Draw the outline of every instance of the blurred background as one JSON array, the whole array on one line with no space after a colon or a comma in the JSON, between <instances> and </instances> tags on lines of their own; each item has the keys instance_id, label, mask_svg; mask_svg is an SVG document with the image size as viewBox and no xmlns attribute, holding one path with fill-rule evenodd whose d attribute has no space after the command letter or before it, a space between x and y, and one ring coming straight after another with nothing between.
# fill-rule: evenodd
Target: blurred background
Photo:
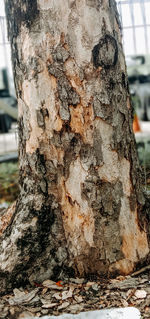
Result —
<instances>
[{"instance_id":1,"label":"blurred background","mask_svg":"<svg viewBox=\"0 0 150 319\"><path fill-rule=\"evenodd\" d=\"M5 14L4 5L4 0L0 0L0 208L8 206L11 202L15 200L18 194L18 163L17 140L17 104L14 86L13 76L11 64L11 55L9 42L7 36L7 31Z\"/></svg>"},{"instance_id":2,"label":"blurred background","mask_svg":"<svg viewBox=\"0 0 150 319\"><path fill-rule=\"evenodd\" d=\"M126 60L131 95L134 108L134 128L139 158L144 176L145 184L145 188L149 190L150 180L150 0L116 0L121 22L123 43ZM7 207L7 205L15 199L18 193L18 167L17 161L18 157L17 146L17 103L15 93L11 63L11 59L10 46L7 37L7 31L4 4L4 0L0 0L0 207Z\"/></svg>"}]
</instances>

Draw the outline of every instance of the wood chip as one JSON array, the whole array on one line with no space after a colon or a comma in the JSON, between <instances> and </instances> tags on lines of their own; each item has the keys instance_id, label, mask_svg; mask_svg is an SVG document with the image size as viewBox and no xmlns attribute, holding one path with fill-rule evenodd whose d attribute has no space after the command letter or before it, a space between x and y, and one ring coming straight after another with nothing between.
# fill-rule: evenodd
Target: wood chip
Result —
<instances>
[{"instance_id":1,"label":"wood chip","mask_svg":"<svg viewBox=\"0 0 150 319\"><path fill-rule=\"evenodd\" d=\"M30 292L25 294L21 294L20 297L15 297L11 298L10 297L8 301L10 305L14 305L28 303L33 299L39 290L39 288L37 288L35 289Z\"/></svg>"},{"instance_id":2,"label":"wood chip","mask_svg":"<svg viewBox=\"0 0 150 319\"><path fill-rule=\"evenodd\" d=\"M83 278L70 278L70 281L77 284L81 284L86 280Z\"/></svg>"},{"instance_id":3,"label":"wood chip","mask_svg":"<svg viewBox=\"0 0 150 319\"><path fill-rule=\"evenodd\" d=\"M21 297L26 295L25 291L22 291L16 288L12 290L14 291L13 292L16 298L21 298Z\"/></svg>"},{"instance_id":4,"label":"wood chip","mask_svg":"<svg viewBox=\"0 0 150 319\"><path fill-rule=\"evenodd\" d=\"M127 278L127 279L120 281L114 280L114 282L113 282L110 284L109 284L107 288L109 289L113 289L115 288L123 290L125 289L136 288L134 287L138 286L139 282L139 279L137 278Z\"/></svg>"},{"instance_id":5,"label":"wood chip","mask_svg":"<svg viewBox=\"0 0 150 319\"><path fill-rule=\"evenodd\" d=\"M87 282L86 285L86 287L90 287L95 284L97 283L95 282Z\"/></svg>"},{"instance_id":6,"label":"wood chip","mask_svg":"<svg viewBox=\"0 0 150 319\"><path fill-rule=\"evenodd\" d=\"M62 292L62 300L65 300L72 297L73 291L70 287L69 291L66 291Z\"/></svg>"},{"instance_id":7,"label":"wood chip","mask_svg":"<svg viewBox=\"0 0 150 319\"><path fill-rule=\"evenodd\" d=\"M128 302L127 301L123 299L121 303L123 307L128 307Z\"/></svg>"},{"instance_id":8,"label":"wood chip","mask_svg":"<svg viewBox=\"0 0 150 319\"><path fill-rule=\"evenodd\" d=\"M136 290L134 294L134 296L138 299L142 299L146 298L147 294L148 293L144 290Z\"/></svg>"},{"instance_id":9,"label":"wood chip","mask_svg":"<svg viewBox=\"0 0 150 319\"><path fill-rule=\"evenodd\" d=\"M77 303L79 303L83 302L83 298L84 297L75 295L74 298Z\"/></svg>"},{"instance_id":10,"label":"wood chip","mask_svg":"<svg viewBox=\"0 0 150 319\"><path fill-rule=\"evenodd\" d=\"M58 300L61 300L62 298L60 295L60 293L56 293L52 295L52 297Z\"/></svg>"},{"instance_id":11,"label":"wood chip","mask_svg":"<svg viewBox=\"0 0 150 319\"><path fill-rule=\"evenodd\" d=\"M48 288L46 286L42 291L42 295L44 295L48 290Z\"/></svg>"},{"instance_id":12,"label":"wood chip","mask_svg":"<svg viewBox=\"0 0 150 319\"><path fill-rule=\"evenodd\" d=\"M42 284L43 286L48 287L52 285L55 285L57 283L51 280L45 280Z\"/></svg>"},{"instance_id":13,"label":"wood chip","mask_svg":"<svg viewBox=\"0 0 150 319\"><path fill-rule=\"evenodd\" d=\"M76 305L70 305L68 309L71 313L76 313L81 311L82 309L83 311L84 305L80 304L81 305L77 304L74 304Z\"/></svg>"},{"instance_id":14,"label":"wood chip","mask_svg":"<svg viewBox=\"0 0 150 319\"><path fill-rule=\"evenodd\" d=\"M57 290L63 290L63 287L56 284L57 283L50 280L45 280L47 281L44 281L42 285L47 288Z\"/></svg>"},{"instance_id":15,"label":"wood chip","mask_svg":"<svg viewBox=\"0 0 150 319\"><path fill-rule=\"evenodd\" d=\"M61 310L66 308L71 304L68 302L64 302L64 303L59 306L58 305L58 310Z\"/></svg>"},{"instance_id":16,"label":"wood chip","mask_svg":"<svg viewBox=\"0 0 150 319\"><path fill-rule=\"evenodd\" d=\"M53 308L59 304L55 303L44 303L42 306L42 308L44 308L48 309Z\"/></svg>"},{"instance_id":17,"label":"wood chip","mask_svg":"<svg viewBox=\"0 0 150 319\"><path fill-rule=\"evenodd\" d=\"M33 308L29 307L31 308L27 308L28 311L32 313L35 313L41 310L41 307L33 307L35 308L31 307Z\"/></svg>"},{"instance_id":18,"label":"wood chip","mask_svg":"<svg viewBox=\"0 0 150 319\"><path fill-rule=\"evenodd\" d=\"M35 316L30 312L26 311L22 312L18 317L18 319L28 318L33 317Z\"/></svg>"}]
</instances>

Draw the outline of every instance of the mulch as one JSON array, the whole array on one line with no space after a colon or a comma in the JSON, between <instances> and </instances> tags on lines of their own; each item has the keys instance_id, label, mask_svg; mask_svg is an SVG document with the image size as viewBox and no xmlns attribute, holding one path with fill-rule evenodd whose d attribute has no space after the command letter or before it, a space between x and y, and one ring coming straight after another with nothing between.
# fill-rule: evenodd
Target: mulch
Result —
<instances>
[{"instance_id":1,"label":"mulch","mask_svg":"<svg viewBox=\"0 0 150 319\"><path fill-rule=\"evenodd\" d=\"M115 279L101 280L97 280L95 281L76 278L65 279L58 282L47 280L40 284L36 283L31 287L15 289L9 294L0 297L0 318L9 319L19 319L29 317L41 317L45 315L55 315L57 316L63 313L68 313L75 314L84 311L97 310L115 307L135 307L139 309L143 318L150 318L150 266L148 266L130 276L120 276Z\"/></svg>"}]
</instances>

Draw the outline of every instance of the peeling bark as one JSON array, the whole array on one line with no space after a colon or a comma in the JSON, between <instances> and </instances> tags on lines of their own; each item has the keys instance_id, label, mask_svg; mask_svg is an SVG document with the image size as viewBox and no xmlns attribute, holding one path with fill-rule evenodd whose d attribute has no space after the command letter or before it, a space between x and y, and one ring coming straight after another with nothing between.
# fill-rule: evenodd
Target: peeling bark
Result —
<instances>
[{"instance_id":1,"label":"peeling bark","mask_svg":"<svg viewBox=\"0 0 150 319\"><path fill-rule=\"evenodd\" d=\"M0 229L0 280L2 291L18 286L43 280L49 278L53 279L78 275L83 276L94 274L98 276L119 273L127 274L133 271L137 264L147 258L149 251L147 236L145 229L147 220L141 220L141 213L144 202L144 197L140 184L139 169L132 126L132 109L129 99L128 83L119 30L119 21L114 1L66 0L38 0L28 1L6 0L6 7L12 51L12 55L19 110L19 148L20 170L20 195L16 204L2 218L5 224Z\"/></svg>"}]
</instances>

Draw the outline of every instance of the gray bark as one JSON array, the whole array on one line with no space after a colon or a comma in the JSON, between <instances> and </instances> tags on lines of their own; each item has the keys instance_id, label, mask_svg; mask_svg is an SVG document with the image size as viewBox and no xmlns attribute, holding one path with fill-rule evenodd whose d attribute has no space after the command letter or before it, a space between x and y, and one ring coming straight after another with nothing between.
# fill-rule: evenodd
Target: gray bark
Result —
<instances>
[{"instance_id":1,"label":"gray bark","mask_svg":"<svg viewBox=\"0 0 150 319\"><path fill-rule=\"evenodd\" d=\"M132 109L130 102L126 69L122 48L117 11L114 0L98 0L31 0L6 0L6 7L9 35L12 48L12 55L19 112L20 195L16 204L1 217L1 241L0 248L1 286L5 289L50 278L57 279L63 276L88 276L92 274L99 276L117 273L127 274L133 271L137 263L144 261L149 253L145 222L141 218L140 213L144 204L144 198L140 184L138 163L132 126Z\"/></svg>"}]
</instances>

